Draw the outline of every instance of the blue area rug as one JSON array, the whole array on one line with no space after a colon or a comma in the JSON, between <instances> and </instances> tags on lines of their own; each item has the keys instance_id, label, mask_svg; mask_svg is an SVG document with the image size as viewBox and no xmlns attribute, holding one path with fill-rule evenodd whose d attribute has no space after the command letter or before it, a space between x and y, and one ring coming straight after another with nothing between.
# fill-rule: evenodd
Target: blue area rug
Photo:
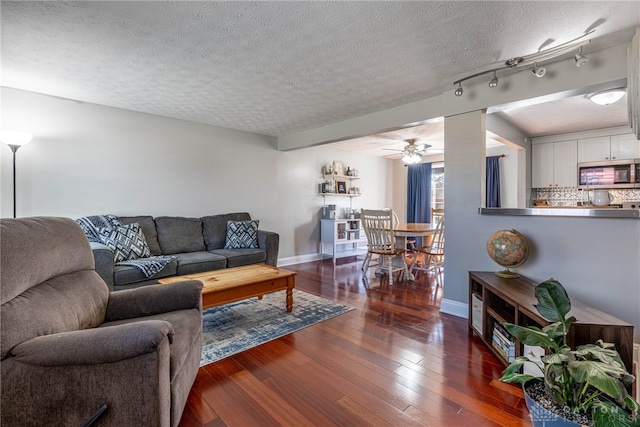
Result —
<instances>
[{"instance_id":1,"label":"blue area rug","mask_svg":"<svg viewBox=\"0 0 640 427\"><path fill-rule=\"evenodd\" d=\"M251 298L246 300L207 309L203 312L203 348L200 366L205 365L304 328L327 319L343 314L354 308L298 290L293 290L293 309L292 313L287 313L285 300L286 290L264 295L263 299Z\"/></svg>"}]
</instances>

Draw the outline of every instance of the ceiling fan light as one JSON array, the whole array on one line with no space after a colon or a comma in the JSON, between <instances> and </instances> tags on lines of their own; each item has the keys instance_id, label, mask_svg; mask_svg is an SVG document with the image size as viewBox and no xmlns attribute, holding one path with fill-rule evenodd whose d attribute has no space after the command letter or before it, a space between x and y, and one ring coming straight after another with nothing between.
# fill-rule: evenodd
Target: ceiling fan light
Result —
<instances>
[{"instance_id":1,"label":"ceiling fan light","mask_svg":"<svg viewBox=\"0 0 640 427\"><path fill-rule=\"evenodd\" d=\"M614 103L620 100L624 96L626 92L625 88L616 88L597 92L587 97L594 103L600 105L609 105Z\"/></svg>"}]
</instances>

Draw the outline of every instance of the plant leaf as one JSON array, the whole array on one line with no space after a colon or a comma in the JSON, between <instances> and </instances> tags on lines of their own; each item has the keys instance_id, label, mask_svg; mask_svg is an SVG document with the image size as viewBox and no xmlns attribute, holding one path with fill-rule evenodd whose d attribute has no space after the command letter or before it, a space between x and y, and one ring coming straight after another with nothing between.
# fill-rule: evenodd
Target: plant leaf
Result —
<instances>
[{"instance_id":1,"label":"plant leaf","mask_svg":"<svg viewBox=\"0 0 640 427\"><path fill-rule=\"evenodd\" d=\"M628 394L624 385L619 379L625 370L619 366L606 364L598 361L586 360L576 360L568 363L568 370L574 380L578 383L588 382L589 384L623 405Z\"/></svg>"},{"instance_id":2,"label":"plant leaf","mask_svg":"<svg viewBox=\"0 0 640 427\"><path fill-rule=\"evenodd\" d=\"M540 346L544 348L554 347L555 343L548 335L538 328L534 327L524 327L509 323L504 323L502 326L514 337L519 341L524 344L532 346Z\"/></svg>"},{"instance_id":3,"label":"plant leaf","mask_svg":"<svg viewBox=\"0 0 640 427\"><path fill-rule=\"evenodd\" d=\"M523 383L529 380L537 377L531 375L523 374L518 373L525 362L537 363L524 356L520 356L515 358L511 363L502 373L501 381L506 382L512 383L514 382L519 383Z\"/></svg>"},{"instance_id":4,"label":"plant leaf","mask_svg":"<svg viewBox=\"0 0 640 427\"><path fill-rule=\"evenodd\" d=\"M563 322L571 308L571 304L567 293L563 286L555 279L550 279L535 286L535 295L538 301L535 306L540 315L551 322Z\"/></svg>"},{"instance_id":5,"label":"plant leaf","mask_svg":"<svg viewBox=\"0 0 640 427\"><path fill-rule=\"evenodd\" d=\"M594 403L592 413L595 426L600 427L610 426L623 427L636 427L640 426L640 419L633 420L630 414L611 402L602 401Z\"/></svg>"}]
</instances>

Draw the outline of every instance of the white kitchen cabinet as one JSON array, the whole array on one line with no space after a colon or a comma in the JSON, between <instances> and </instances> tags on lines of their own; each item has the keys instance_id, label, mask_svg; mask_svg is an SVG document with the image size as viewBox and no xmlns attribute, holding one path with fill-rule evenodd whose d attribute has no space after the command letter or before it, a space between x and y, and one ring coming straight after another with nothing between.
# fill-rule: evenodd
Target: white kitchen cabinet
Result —
<instances>
[{"instance_id":1,"label":"white kitchen cabinet","mask_svg":"<svg viewBox=\"0 0 640 427\"><path fill-rule=\"evenodd\" d=\"M633 134L626 134L622 135L611 135L611 155L613 160L618 159L634 159L640 157L640 140L639 142Z\"/></svg>"},{"instance_id":2,"label":"white kitchen cabinet","mask_svg":"<svg viewBox=\"0 0 640 427\"><path fill-rule=\"evenodd\" d=\"M617 135L578 139L578 162L590 162L637 158L640 154L640 146L637 139L630 134Z\"/></svg>"},{"instance_id":3,"label":"white kitchen cabinet","mask_svg":"<svg viewBox=\"0 0 640 427\"><path fill-rule=\"evenodd\" d=\"M367 240L364 231L361 226L361 219L321 219L320 235L320 251L322 256L326 255L331 256L335 264L336 259L349 256L361 255L367 253ZM331 253L325 252L325 244L331 247Z\"/></svg>"},{"instance_id":4,"label":"white kitchen cabinet","mask_svg":"<svg viewBox=\"0 0 640 427\"><path fill-rule=\"evenodd\" d=\"M570 140L557 142L532 145L532 188L557 187L570 187L577 186L577 140Z\"/></svg>"},{"instance_id":5,"label":"white kitchen cabinet","mask_svg":"<svg viewBox=\"0 0 640 427\"><path fill-rule=\"evenodd\" d=\"M611 155L610 136L605 136L601 137L595 137L578 139L578 162L589 162L610 160Z\"/></svg>"}]
</instances>

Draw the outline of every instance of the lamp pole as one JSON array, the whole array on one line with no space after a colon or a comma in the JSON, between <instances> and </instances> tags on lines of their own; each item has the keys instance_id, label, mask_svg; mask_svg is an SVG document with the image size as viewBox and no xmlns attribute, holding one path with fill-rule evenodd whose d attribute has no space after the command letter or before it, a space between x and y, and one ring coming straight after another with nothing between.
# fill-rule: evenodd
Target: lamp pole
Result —
<instances>
[{"instance_id":1,"label":"lamp pole","mask_svg":"<svg viewBox=\"0 0 640 427\"><path fill-rule=\"evenodd\" d=\"M19 149L21 145L12 144L8 144L8 145L12 151L13 155L13 218L16 218L16 153L18 149Z\"/></svg>"},{"instance_id":2,"label":"lamp pole","mask_svg":"<svg viewBox=\"0 0 640 427\"><path fill-rule=\"evenodd\" d=\"M16 152L21 146L30 142L32 138L32 135L24 132L18 131L0 130L0 140L9 146L13 154L13 218L16 218Z\"/></svg>"}]
</instances>

